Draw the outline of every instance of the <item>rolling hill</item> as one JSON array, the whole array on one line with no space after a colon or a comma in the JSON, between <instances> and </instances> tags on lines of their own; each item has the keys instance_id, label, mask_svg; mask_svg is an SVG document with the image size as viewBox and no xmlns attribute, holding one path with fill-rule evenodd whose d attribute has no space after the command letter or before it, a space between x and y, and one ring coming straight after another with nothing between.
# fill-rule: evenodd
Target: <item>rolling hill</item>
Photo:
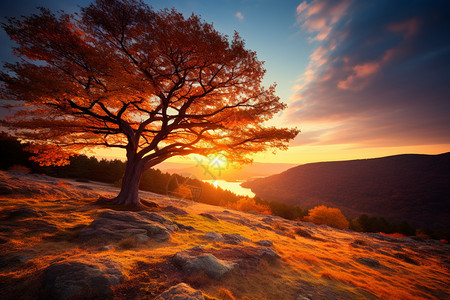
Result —
<instances>
[{"instance_id":1,"label":"rolling hill","mask_svg":"<svg viewBox=\"0 0 450 300\"><path fill-rule=\"evenodd\" d=\"M246 182L243 186L250 188L256 195L265 199L281 201L292 204L296 204L304 208L311 208L320 204L339 208L349 217L353 218L363 213L375 216L382 216L394 221L406 221L416 226L436 228L448 230L450 217L449 209L450 205L450 152L438 155L429 155L407 154L372 159L330 162L313 163L297 166L279 174Z\"/></svg>"},{"instance_id":2,"label":"rolling hill","mask_svg":"<svg viewBox=\"0 0 450 300\"><path fill-rule=\"evenodd\" d=\"M424 240L413 237L394 238L376 233L361 233L305 222L290 221L276 216L246 213L222 207L141 191L139 196L152 205L141 211L129 211L96 202L99 197L114 197L120 190L110 184L63 179L17 171L0 172L0 300L30 299L51 299L55 300L82 299L126 300L139 299L173 300L178 299L207 300L261 299L336 299L340 300L365 299L450 299L450 263L448 256L450 245L434 240Z\"/></svg>"}]
</instances>

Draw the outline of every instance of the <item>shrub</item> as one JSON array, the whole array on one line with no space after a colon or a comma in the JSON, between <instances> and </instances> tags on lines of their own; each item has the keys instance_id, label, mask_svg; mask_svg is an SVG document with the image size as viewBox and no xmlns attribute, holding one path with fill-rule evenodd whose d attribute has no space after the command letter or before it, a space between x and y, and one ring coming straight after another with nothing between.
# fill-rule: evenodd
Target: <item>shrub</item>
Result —
<instances>
[{"instance_id":1,"label":"shrub","mask_svg":"<svg viewBox=\"0 0 450 300\"><path fill-rule=\"evenodd\" d=\"M172 195L174 196L182 199L193 200L192 192L190 188L187 185L181 184L173 191Z\"/></svg>"},{"instance_id":2,"label":"shrub","mask_svg":"<svg viewBox=\"0 0 450 300\"><path fill-rule=\"evenodd\" d=\"M326 225L340 229L345 229L349 228L349 223L348 221L339 209L335 208L330 208L322 205L309 210L309 216L305 217L305 221L312 222L319 225Z\"/></svg>"},{"instance_id":3,"label":"shrub","mask_svg":"<svg viewBox=\"0 0 450 300\"><path fill-rule=\"evenodd\" d=\"M404 221L400 223L392 223L388 221L382 217L372 217L362 213L359 217L351 221L350 228L353 230L360 232L381 232L387 234L392 234L397 233L402 234L406 236L412 236L416 234L416 229L408 223Z\"/></svg>"},{"instance_id":4,"label":"shrub","mask_svg":"<svg viewBox=\"0 0 450 300\"><path fill-rule=\"evenodd\" d=\"M65 189L69 188L69 183L62 180L60 180L57 182L57 186L61 188L65 188Z\"/></svg>"},{"instance_id":5,"label":"shrub","mask_svg":"<svg viewBox=\"0 0 450 300\"><path fill-rule=\"evenodd\" d=\"M246 197L242 197L235 203L229 203L227 206L230 208L246 212L252 211L259 214L265 214L270 215L273 213L268 205L260 204L256 203L255 199L253 198Z\"/></svg>"},{"instance_id":6,"label":"shrub","mask_svg":"<svg viewBox=\"0 0 450 300\"><path fill-rule=\"evenodd\" d=\"M275 201L265 201L256 197L256 201L262 202L266 202L267 205L269 205L273 215L279 216L290 220L299 220L306 216L307 215L307 211L300 208L300 207L293 205Z\"/></svg>"},{"instance_id":7,"label":"shrub","mask_svg":"<svg viewBox=\"0 0 450 300\"><path fill-rule=\"evenodd\" d=\"M30 169L28 167L20 165L15 165L11 166L8 170L13 171L20 171L24 173L30 173Z\"/></svg>"}]
</instances>

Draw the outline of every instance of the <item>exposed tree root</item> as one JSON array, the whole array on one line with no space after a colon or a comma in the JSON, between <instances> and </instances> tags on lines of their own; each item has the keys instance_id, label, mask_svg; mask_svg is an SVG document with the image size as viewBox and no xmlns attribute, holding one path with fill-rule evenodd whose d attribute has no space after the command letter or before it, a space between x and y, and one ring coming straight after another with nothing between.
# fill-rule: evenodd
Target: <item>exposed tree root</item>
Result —
<instances>
[{"instance_id":1,"label":"exposed tree root","mask_svg":"<svg viewBox=\"0 0 450 300\"><path fill-rule=\"evenodd\" d=\"M95 203L103 207L112 209L117 210L140 211L145 210L154 210L160 207L159 206L159 205L153 202L145 200L140 199L140 202L137 204L125 204L121 203L120 199L116 198L108 198L101 196L100 196Z\"/></svg>"}]
</instances>

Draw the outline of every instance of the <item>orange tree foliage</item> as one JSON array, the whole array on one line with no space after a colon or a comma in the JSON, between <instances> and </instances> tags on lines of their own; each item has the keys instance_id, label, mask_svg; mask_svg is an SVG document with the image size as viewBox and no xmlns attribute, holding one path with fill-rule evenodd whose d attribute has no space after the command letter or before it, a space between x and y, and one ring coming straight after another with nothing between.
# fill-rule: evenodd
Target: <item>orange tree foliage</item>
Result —
<instances>
[{"instance_id":1,"label":"orange tree foliage","mask_svg":"<svg viewBox=\"0 0 450 300\"><path fill-rule=\"evenodd\" d=\"M345 229L349 228L349 222L338 208L330 208L323 205L315 207L309 211L309 215L304 218L306 222L307 221L320 225L327 225L336 228L341 229Z\"/></svg>"},{"instance_id":2,"label":"orange tree foliage","mask_svg":"<svg viewBox=\"0 0 450 300\"><path fill-rule=\"evenodd\" d=\"M125 204L138 204L137 187L143 171L173 156L219 152L232 161L250 162L253 153L270 149L286 149L288 142L298 134L298 129L269 127L262 124L286 107L275 94L275 86L263 87L262 81L265 71L255 52L246 49L243 40L237 33L231 38L221 34L194 14L188 18L174 10L155 11L143 2L136 0L98 0L75 15L62 13L56 14L42 7L38 13L18 19L10 18L1 26L16 44L14 53L22 59L17 63L6 63L0 75L1 97L8 100L15 113L11 118L2 122L17 137L30 143L40 164L64 164L69 156L85 148L100 147L113 147L126 149L127 163L121 192L114 202Z\"/></svg>"}]
</instances>

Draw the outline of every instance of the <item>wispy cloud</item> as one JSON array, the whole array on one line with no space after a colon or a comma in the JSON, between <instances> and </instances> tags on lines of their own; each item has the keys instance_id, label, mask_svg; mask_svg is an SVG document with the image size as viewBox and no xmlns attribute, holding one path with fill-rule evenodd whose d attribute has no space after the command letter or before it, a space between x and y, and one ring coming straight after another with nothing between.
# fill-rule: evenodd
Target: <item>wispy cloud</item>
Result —
<instances>
[{"instance_id":1,"label":"wispy cloud","mask_svg":"<svg viewBox=\"0 0 450 300\"><path fill-rule=\"evenodd\" d=\"M450 39L445 38L450 27L450 1L440 1L400 0L356 1L314 0L302 2L297 8L297 24L311 35L310 40L316 47L306 70L300 77L291 100L288 118L293 123L297 123L306 128L306 139L299 135L295 144L352 144L364 146L396 146L428 144L450 144L450 54Z\"/></svg>"},{"instance_id":2,"label":"wispy cloud","mask_svg":"<svg viewBox=\"0 0 450 300\"><path fill-rule=\"evenodd\" d=\"M235 15L235 17L237 17L241 22L244 18L244 17L242 13L241 12L237 12Z\"/></svg>"}]
</instances>

